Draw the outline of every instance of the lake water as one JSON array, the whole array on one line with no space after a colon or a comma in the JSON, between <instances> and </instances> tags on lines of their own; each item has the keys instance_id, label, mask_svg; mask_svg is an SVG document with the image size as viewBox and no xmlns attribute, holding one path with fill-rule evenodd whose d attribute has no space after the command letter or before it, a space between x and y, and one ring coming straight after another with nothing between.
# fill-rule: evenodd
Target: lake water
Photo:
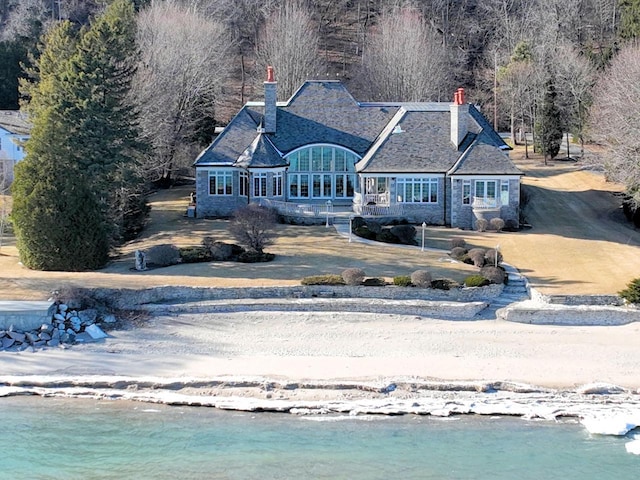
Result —
<instances>
[{"instance_id":1,"label":"lake water","mask_svg":"<svg viewBox=\"0 0 640 480\"><path fill-rule=\"evenodd\" d=\"M384 479L579 479L636 478L640 472L640 457L625 452L626 438L592 436L574 421L559 423L523 420L518 418L456 417L442 419L416 416L387 417L301 417L285 414L230 412L198 407L176 407L119 401L22 397L0 398L0 453L0 478L17 479Z\"/></svg>"}]
</instances>

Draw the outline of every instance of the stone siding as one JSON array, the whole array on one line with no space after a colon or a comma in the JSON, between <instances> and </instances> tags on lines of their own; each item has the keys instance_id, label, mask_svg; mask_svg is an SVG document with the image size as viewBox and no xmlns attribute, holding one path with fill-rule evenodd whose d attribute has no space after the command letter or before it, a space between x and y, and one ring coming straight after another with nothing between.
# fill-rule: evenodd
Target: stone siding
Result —
<instances>
[{"instance_id":1,"label":"stone siding","mask_svg":"<svg viewBox=\"0 0 640 480\"><path fill-rule=\"evenodd\" d=\"M246 206L248 201L247 197L241 197L236 194L239 192L239 171L233 171L233 189L234 195L224 196L226 195L209 195L209 170L205 169L198 169L196 179L197 204L196 209L196 215L198 218L215 217L227 217L232 215L234 211L241 207Z\"/></svg>"}]
</instances>

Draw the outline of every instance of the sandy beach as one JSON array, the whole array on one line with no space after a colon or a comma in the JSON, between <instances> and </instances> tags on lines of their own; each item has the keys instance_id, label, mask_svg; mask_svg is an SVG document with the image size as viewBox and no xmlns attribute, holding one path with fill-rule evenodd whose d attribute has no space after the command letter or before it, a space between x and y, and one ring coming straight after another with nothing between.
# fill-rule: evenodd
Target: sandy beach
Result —
<instances>
[{"instance_id":1,"label":"sandy beach","mask_svg":"<svg viewBox=\"0 0 640 480\"><path fill-rule=\"evenodd\" d=\"M76 345L67 350L51 349L0 355L0 395L29 394L118 398L165 403L208 405L223 408L299 412L311 407L314 412L338 411L380 413L403 413L410 411L435 414L468 413L506 413L531 416L584 415L585 411L610 412L619 407L628 415L640 417L640 350L640 325L633 324L617 327L568 327L523 325L496 320L449 321L402 315L307 312L240 312L190 315L154 316L133 328L110 331L111 337L99 343Z\"/></svg>"}]
</instances>

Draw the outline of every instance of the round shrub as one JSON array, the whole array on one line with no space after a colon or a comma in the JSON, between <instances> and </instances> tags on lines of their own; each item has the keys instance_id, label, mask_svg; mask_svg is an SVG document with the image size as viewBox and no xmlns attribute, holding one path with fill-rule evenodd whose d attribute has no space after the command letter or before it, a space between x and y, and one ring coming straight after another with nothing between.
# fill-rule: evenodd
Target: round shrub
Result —
<instances>
[{"instance_id":1,"label":"round shrub","mask_svg":"<svg viewBox=\"0 0 640 480\"><path fill-rule=\"evenodd\" d=\"M637 278L628 283L626 288L618 293L621 297L629 303L638 304L640 303L640 278Z\"/></svg>"},{"instance_id":2,"label":"round shrub","mask_svg":"<svg viewBox=\"0 0 640 480\"><path fill-rule=\"evenodd\" d=\"M428 271L424 270L417 270L411 274L411 280L412 284L420 288L430 288L431 286L432 279L431 275Z\"/></svg>"},{"instance_id":3,"label":"round shrub","mask_svg":"<svg viewBox=\"0 0 640 480\"><path fill-rule=\"evenodd\" d=\"M398 226L393 226L390 230L391 233L399 239L400 243L408 245L416 245L417 243L415 238L416 236L416 228L412 225L396 225Z\"/></svg>"},{"instance_id":4,"label":"round shrub","mask_svg":"<svg viewBox=\"0 0 640 480\"><path fill-rule=\"evenodd\" d=\"M169 244L160 244L149 248L144 251L146 258L146 262L148 266L162 267L174 265L180 263L181 260L180 251L176 246Z\"/></svg>"},{"instance_id":5,"label":"round shrub","mask_svg":"<svg viewBox=\"0 0 640 480\"><path fill-rule=\"evenodd\" d=\"M479 267L483 267L485 264L485 260L486 250L482 248L474 248L469 250L467 254L468 257L471 261L474 266Z\"/></svg>"},{"instance_id":6,"label":"round shrub","mask_svg":"<svg viewBox=\"0 0 640 480\"><path fill-rule=\"evenodd\" d=\"M485 264L494 266L498 265L503 262L503 257L501 253L495 249L490 249L486 251L485 256ZM497 263L496 260L496 254L497 256Z\"/></svg>"},{"instance_id":7,"label":"round shrub","mask_svg":"<svg viewBox=\"0 0 640 480\"><path fill-rule=\"evenodd\" d=\"M480 275L482 276L494 284L501 284L505 283L505 276L506 276L505 272L502 268L488 265L483 267L480 271Z\"/></svg>"},{"instance_id":8,"label":"round shrub","mask_svg":"<svg viewBox=\"0 0 640 480\"><path fill-rule=\"evenodd\" d=\"M343 271L341 276L344 281L347 285L361 285L364 280L365 276L365 272L361 269L357 268L350 268Z\"/></svg>"},{"instance_id":9,"label":"round shrub","mask_svg":"<svg viewBox=\"0 0 640 480\"><path fill-rule=\"evenodd\" d=\"M497 218L492 218L489 223L491 229L498 231L496 232L500 232L504 229L505 225L505 221L502 218L496 217Z\"/></svg>"},{"instance_id":10,"label":"round shrub","mask_svg":"<svg viewBox=\"0 0 640 480\"><path fill-rule=\"evenodd\" d=\"M382 229L376 236L376 240L380 242L398 244L402 243L399 238L392 233L390 229Z\"/></svg>"},{"instance_id":11,"label":"round shrub","mask_svg":"<svg viewBox=\"0 0 640 480\"><path fill-rule=\"evenodd\" d=\"M393 278L393 284L397 286L405 287L409 287L412 286L411 277L409 276L404 275L402 276L397 276Z\"/></svg>"},{"instance_id":12,"label":"round shrub","mask_svg":"<svg viewBox=\"0 0 640 480\"><path fill-rule=\"evenodd\" d=\"M450 255L453 259L460 260L462 260L465 255L467 254L467 250L465 248L461 247L453 247L451 250Z\"/></svg>"},{"instance_id":13,"label":"round shrub","mask_svg":"<svg viewBox=\"0 0 640 480\"><path fill-rule=\"evenodd\" d=\"M463 238L459 237L453 237L450 239L450 243L451 249L458 248L465 248L466 246L466 242Z\"/></svg>"},{"instance_id":14,"label":"round shrub","mask_svg":"<svg viewBox=\"0 0 640 480\"><path fill-rule=\"evenodd\" d=\"M489 224L489 222L485 219L481 218L476 220L476 230L480 232L484 232L486 231Z\"/></svg>"},{"instance_id":15,"label":"round shrub","mask_svg":"<svg viewBox=\"0 0 640 480\"><path fill-rule=\"evenodd\" d=\"M444 290L449 290L453 288L456 288L460 286L455 280L444 278L440 279L436 279L431 282L431 287L435 289Z\"/></svg>"},{"instance_id":16,"label":"round shrub","mask_svg":"<svg viewBox=\"0 0 640 480\"><path fill-rule=\"evenodd\" d=\"M491 284L489 283L491 282L481 275L470 275L464 279L464 286L467 287L480 287L485 286Z\"/></svg>"},{"instance_id":17,"label":"round shrub","mask_svg":"<svg viewBox=\"0 0 640 480\"><path fill-rule=\"evenodd\" d=\"M378 286L378 287L386 285L386 281L382 278L377 277L373 277L371 278L366 278L362 284L362 285L367 286Z\"/></svg>"}]
</instances>

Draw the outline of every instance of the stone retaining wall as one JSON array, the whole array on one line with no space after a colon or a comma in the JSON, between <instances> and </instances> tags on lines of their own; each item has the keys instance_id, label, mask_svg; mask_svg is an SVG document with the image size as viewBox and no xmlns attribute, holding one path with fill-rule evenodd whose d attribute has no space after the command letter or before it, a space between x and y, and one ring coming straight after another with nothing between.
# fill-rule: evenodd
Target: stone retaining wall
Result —
<instances>
[{"instance_id":1,"label":"stone retaining wall","mask_svg":"<svg viewBox=\"0 0 640 480\"><path fill-rule=\"evenodd\" d=\"M620 297L616 295L545 295L532 289L531 292L532 300L548 304L562 305L577 306L582 305L605 306L619 306L624 305L624 300Z\"/></svg>"},{"instance_id":2,"label":"stone retaining wall","mask_svg":"<svg viewBox=\"0 0 640 480\"><path fill-rule=\"evenodd\" d=\"M267 311L288 312L356 312L389 314L412 315L431 318L457 320L471 320L481 311L487 307L487 303L482 301L472 302L431 301L417 300L389 300L354 298L314 298L294 299L250 300L246 299L240 300L212 301L196 302L173 304L149 304L138 306L143 310L157 314L166 315L188 313L188 314L255 311L263 312Z\"/></svg>"},{"instance_id":3,"label":"stone retaining wall","mask_svg":"<svg viewBox=\"0 0 640 480\"><path fill-rule=\"evenodd\" d=\"M590 326L609 326L622 325L640 321L640 312L637 308L629 307L586 305L559 306L538 304L529 306L516 304L515 306L499 309L496 313L497 318L506 321L530 324L547 325Z\"/></svg>"},{"instance_id":4,"label":"stone retaining wall","mask_svg":"<svg viewBox=\"0 0 640 480\"><path fill-rule=\"evenodd\" d=\"M279 298L361 298L395 300L416 300L462 302L488 301L500 295L504 285L491 285L483 287L460 288L449 290L425 289L406 287L322 286L309 286L228 288L166 286L139 290L127 289L86 289L87 294L113 308L122 309L131 309L141 305L150 304L199 302L213 300L229 300L249 298L254 299Z\"/></svg>"}]
</instances>

